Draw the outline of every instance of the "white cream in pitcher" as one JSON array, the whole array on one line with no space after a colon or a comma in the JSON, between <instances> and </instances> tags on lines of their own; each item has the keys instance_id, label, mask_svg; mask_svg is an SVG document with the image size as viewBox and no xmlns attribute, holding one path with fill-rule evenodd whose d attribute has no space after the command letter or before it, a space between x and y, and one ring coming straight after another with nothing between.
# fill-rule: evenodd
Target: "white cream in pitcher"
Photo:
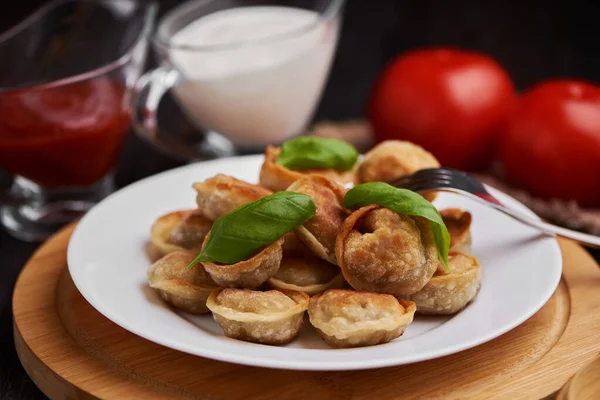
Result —
<instances>
[{"instance_id":1,"label":"white cream in pitcher","mask_svg":"<svg viewBox=\"0 0 600 400\"><path fill-rule=\"evenodd\" d=\"M297 8L273 6L243 7L216 12L200 18L186 26L173 37L170 55L172 62L185 77L185 82L175 89L176 97L187 113L199 126L216 131L241 146L258 146L271 143L279 143L301 132L309 121L318 102L330 67L337 40L337 20L331 20L324 24L318 12Z\"/></svg>"}]
</instances>

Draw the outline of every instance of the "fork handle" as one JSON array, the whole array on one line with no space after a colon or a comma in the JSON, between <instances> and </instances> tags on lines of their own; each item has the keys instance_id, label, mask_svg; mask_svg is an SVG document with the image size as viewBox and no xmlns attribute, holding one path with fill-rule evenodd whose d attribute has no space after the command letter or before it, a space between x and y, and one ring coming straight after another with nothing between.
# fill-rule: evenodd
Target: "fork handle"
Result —
<instances>
[{"instance_id":1,"label":"fork handle","mask_svg":"<svg viewBox=\"0 0 600 400\"><path fill-rule=\"evenodd\" d=\"M598 236L587 234L550 224L523 214L520 212L507 207L482 200L489 206L510 216L549 235L556 235L574 240L584 245L591 247L600 248L600 237Z\"/></svg>"}]
</instances>

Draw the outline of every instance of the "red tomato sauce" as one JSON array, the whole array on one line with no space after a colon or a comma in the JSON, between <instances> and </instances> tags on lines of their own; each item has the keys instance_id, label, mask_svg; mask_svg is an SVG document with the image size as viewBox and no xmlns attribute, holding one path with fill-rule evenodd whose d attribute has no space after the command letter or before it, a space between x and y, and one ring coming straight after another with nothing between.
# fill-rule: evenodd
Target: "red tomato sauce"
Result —
<instances>
[{"instance_id":1,"label":"red tomato sauce","mask_svg":"<svg viewBox=\"0 0 600 400\"><path fill-rule=\"evenodd\" d=\"M124 101L125 97L125 89L123 85L105 78L96 79L47 89L31 88L8 92L0 93L0 166L15 174L20 175L46 187L85 186L97 182L113 169L117 162L124 139L130 125L130 114Z\"/></svg>"}]
</instances>

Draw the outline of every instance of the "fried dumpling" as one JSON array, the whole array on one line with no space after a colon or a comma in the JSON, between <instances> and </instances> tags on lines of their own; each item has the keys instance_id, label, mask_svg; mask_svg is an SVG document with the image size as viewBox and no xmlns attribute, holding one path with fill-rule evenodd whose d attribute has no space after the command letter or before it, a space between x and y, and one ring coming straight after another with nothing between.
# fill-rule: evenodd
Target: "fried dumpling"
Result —
<instances>
[{"instance_id":1,"label":"fried dumpling","mask_svg":"<svg viewBox=\"0 0 600 400\"><path fill-rule=\"evenodd\" d=\"M407 141L393 140L382 141L365 154L363 161L359 165L356 176L357 183L373 182L380 181L385 182L400 176L409 175L421 169L441 167L439 163L435 157L420 146Z\"/></svg>"},{"instance_id":2,"label":"fried dumpling","mask_svg":"<svg viewBox=\"0 0 600 400\"><path fill-rule=\"evenodd\" d=\"M196 201L199 209L202 214L213 221L222 216L246 204L272 194L271 191L261 186L253 184L223 174L219 174L200 183L194 183L193 187L197 194Z\"/></svg>"},{"instance_id":3,"label":"fried dumpling","mask_svg":"<svg viewBox=\"0 0 600 400\"><path fill-rule=\"evenodd\" d=\"M217 289L211 293L207 305L216 321L222 328L226 336L241 340L269 344L286 344L296 337L302 325L304 314L308 306L309 296L302 292L282 290L273 290L262 292L243 289Z\"/></svg>"},{"instance_id":4,"label":"fried dumpling","mask_svg":"<svg viewBox=\"0 0 600 400\"><path fill-rule=\"evenodd\" d=\"M354 175L354 170L343 171L339 171L332 169L318 169L292 170L276 163L276 160L282 148L270 146L265 150L265 158L260 171L259 182L262 186L276 192L285 190L295 181L307 175L315 174L327 177L341 184L352 183Z\"/></svg>"},{"instance_id":5,"label":"fried dumpling","mask_svg":"<svg viewBox=\"0 0 600 400\"><path fill-rule=\"evenodd\" d=\"M163 254L167 254L176 251L188 251L192 253L197 253L200 249L204 239L210 230L213 222L211 220L200 214L198 210L182 210L169 213L158 218L151 228L151 243Z\"/></svg>"},{"instance_id":6,"label":"fried dumpling","mask_svg":"<svg viewBox=\"0 0 600 400\"><path fill-rule=\"evenodd\" d=\"M316 215L294 230L297 237L317 256L336 265L337 263L335 256L335 244L337 235L340 230L345 218L349 215L349 211L344 207L344 198L346 191L342 186L327 178L317 175L309 175L298 180L291 185L286 190L305 194L311 197L316 207Z\"/></svg>"},{"instance_id":7,"label":"fried dumpling","mask_svg":"<svg viewBox=\"0 0 600 400\"><path fill-rule=\"evenodd\" d=\"M309 295L313 295L324 291L331 288L341 288L344 283L344 281L339 268L325 261L315 257L303 256L305 257L284 257L281 262L280 268L274 276L268 280L269 285L276 289L283 289L300 291Z\"/></svg>"},{"instance_id":8,"label":"fried dumpling","mask_svg":"<svg viewBox=\"0 0 600 400\"><path fill-rule=\"evenodd\" d=\"M448 208L440 211L440 214L449 232L451 241L450 246L450 251L460 252L467 254L471 254L471 248L472 240L471 233L472 215L467 211L456 208Z\"/></svg>"},{"instance_id":9,"label":"fried dumpling","mask_svg":"<svg viewBox=\"0 0 600 400\"><path fill-rule=\"evenodd\" d=\"M206 301L212 290L216 288L216 284L200 264L196 265L190 269L186 268L193 259L195 255L185 252L178 252L169 253L151 265L147 273L147 279L150 287L158 291L159 295L168 303L175 307L194 314L200 314L209 312L206 306Z\"/></svg>"},{"instance_id":10,"label":"fried dumpling","mask_svg":"<svg viewBox=\"0 0 600 400\"><path fill-rule=\"evenodd\" d=\"M301 256L305 255L310 254L310 250L306 246L297 236L293 230L284 235L284 242L282 248L284 257L288 256L292 257Z\"/></svg>"},{"instance_id":11,"label":"fried dumpling","mask_svg":"<svg viewBox=\"0 0 600 400\"><path fill-rule=\"evenodd\" d=\"M417 313L422 314L435 314L439 315L454 314L461 310L476 297L480 289L481 283L481 267L478 261L474 257L460 253L449 253L449 259L450 273L444 274L437 272L429 282L418 292L404 298L415 302L417 306Z\"/></svg>"},{"instance_id":12,"label":"fried dumpling","mask_svg":"<svg viewBox=\"0 0 600 400\"><path fill-rule=\"evenodd\" d=\"M388 342L402 335L413 319L416 308L415 303L396 298L390 295L355 291L351 290L332 289L314 296L310 300L308 310L310 322L317 330L325 342L333 347L341 348L376 345Z\"/></svg>"},{"instance_id":13,"label":"fried dumpling","mask_svg":"<svg viewBox=\"0 0 600 400\"><path fill-rule=\"evenodd\" d=\"M265 247L252 257L248 259L232 264L224 264L212 262L202 262L203 266L217 284L222 287L237 288L246 288L251 289L256 288L264 283L270 278L275 275L279 268L282 257L282 245L284 240L283 237L273 243ZM209 239L207 235L204 244Z\"/></svg>"},{"instance_id":14,"label":"fried dumpling","mask_svg":"<svg viewBox=\"0 0 600 400\"><path fill-rule=\"evenodd\" d=\"M421 217L397 214L380 206L370 205L359 209L351 214L345 221L337 238L336 249L336 258L346 280L355 290L390 294L400 296L417 292L430 280L437 268L438 262L438 253L429 221Z\"/></svg>"}]
</instances>

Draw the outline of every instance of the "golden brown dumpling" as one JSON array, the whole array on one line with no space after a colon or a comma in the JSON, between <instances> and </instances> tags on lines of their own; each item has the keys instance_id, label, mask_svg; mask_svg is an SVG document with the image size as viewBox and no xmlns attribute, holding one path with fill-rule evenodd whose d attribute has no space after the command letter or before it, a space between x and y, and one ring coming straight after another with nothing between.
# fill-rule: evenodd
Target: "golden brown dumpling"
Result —
<instances>
[{"instance_id":1,"label":"golden brown dumpling","mask_svg":"<svg viewBox=\"0 0 600 400\"><path fill-rule=\"evenodd\" d=\"M318 169L292 170L276 163L276 160L282 148L270 146L265 150L265 158L260 171L259 184L275 192L285 190L295 181L309 174L314 174L327 177L341 184L353 182L354 170L343 171L339 171L332 169Z\"/></svg>"},{"instance_id":2,"label":"golden brown dumpling","mask_svg":"<svg viewBox=\"0 0 600 400\"><path fill-rule=\"evenodd\" d=\"M283 257L280 267L276 274L268 281L271 286L276 289L283 289L300 291L312 295L319 293L331 288L342 288L344 281L341 272L338 267L316 257L305 256L303 257Z\"/></svg>"},{"instance_id":3,"label":"golden brown dumpling","mask_svg":"<svg viewBox=\"0 0 600 400\"><path fill-rule=\"evenodd\" d=\"M210 230L213 222L198 212L198 210L183 210L169 213L158 218L151 229L151 243L163 254L167 254L176 251L188 251L192 253L198 253L205 237Z\"/></svg>"},{"instance_id":4,"label":"golden brown dumpling","mask_svg":"<svg viewBox=\"0 0 600 400\"><path fill-rule=\"evenodd\" d=\"M445 274L436 273L430 281L418 292L406 297L407 299L415 302L417 306L417 313L424 314L434 314L443 315L456 313L461 310L476 297L480 289L481 283L481 267L477 260L473 257L462 253L449 253L449 264L452 272Z\"/></svg>"},{"instance_id":5,"label":"golden brown dumpling","mask_svg":"<svg viewBox=\"0 0 600 400\"><path fill-rule=\"evenodd\" d=\"M252 184L223 174L219 174L201 183L194 183L193 186L197 193L196 201L202 214L213 221L241 206L272 194L271 191L258 185Z\"/></svg>"},{"instance_id":6,"label":"golden brown dumpling","mask_svg":"<svg viewBox=\"0 0 600 400\"><path fill-rule=\"evenodd\" d=\"M400 176L409 175L421 169L432 168L437 168L441 166L434 156L421 147L410 142L397 140L388 140L380 143L367 152L358 168L356 179L358 183L381 181L385 182Z\"/></svg>"},{"instance_id":7,"label":"golden brown dumpling","mask_svg":"<svg viewBox=\"0 0 600 400\"><path fill-rule=\"evenodd\" d=\"M157 291L164 300L175 307L194 314L200 314L209 312L206 306L206 301L212 290L218 287L201 265L196 265L190 269L186 268L195 256L186 252L173 252L166 255L150 266L147 275L147 279L150 286Z\"/></svg>"},{"instance_id":8,"label":"golden brown dumpling","mask_svg":"<svg viewBox=\"0 0 600 400\"><path fill-rule=\"evenodd\" d=\"M288 256L293 257L306 255L310 255L310 250L306 246L297 236L293 230L284 235L284 242L282 248L284 257Z\"/></svg>"},{"instance_id":9,"label":"golden brown dumpling","mask_svg":"<svg viewBox=\"0 0 600 400\"><path fill-rule=\"evenodd\" d=\"M401 295L412 294L423 288L433 275L438 265L438 255L430 223L424 218L398 214L377 205L370 205L359 209L351 214L345 221L337 238L336 249L337 261L347 282L356 290Z\"/></svg>"},{"instance_id":10,"label":"golden brown dumpling","mask_svg":"<svg viewBox=\"0 0 600 400\"><path fill-rule=\"evenodd\" d=\"M471 254L471 248L472 240L471 233L472 215L467 211L465 211L457 208L441 209L440 214L449 232L451 241L450 246L450 251L460 252L467 254Z\"/></svg>"},{"instance_id":11,"label":"golden brown dumpling","mask_svg":"<svg viewBox=\"0 0 600 400\"><path fill-rule=\"evenodd\" d=\"M284 239L282 238L264 248L248 260L244 260L233 264L223 264L211 262L202 262L203 266L217 284L222 287L243 288L253 289L258 287L264 283L276 273L279 268L282 257L282 246ZM206 237L205 244L209 236Z\"/></svg>"},{"instance_id":12,"label":"golden brown dumpling","mask_svg":"<svg viewBox=\"0 0 600 400\"><path fill-rule=\"evenodd\" d=\"M367 346L386 343L402 335L413 319L416 308L415 303L396 298L390 295L346 290L333 289L314 296L310 299L308 311L311 324L315 327L325 342L333 347L340 348Z\"/></svg>"},{"instance_id":13,"label":"golden brown dumpling","mask_svg":"<svg viewBox=\"0 0 600 400\"><path fill-rule=\"evenodd\" d=\"M296 337L303 323L303 316L308 306L309 296L301 292L281 290L282 291L273 290L262 292L243 289L217 289L211 293L207 305L213 314L214 318L223 330L226 336L241 340L269 344L286 344Z\"/></svg>"},{"instance_id":14,"label":"golden brown dumpling","mask_svg":"<svg viewBox=\"0 0 600 400\"><path fill-rule=\"evenodd\" d=\"M317 175L311 175L301 178L294 183L286 190L305 194L311 197L316 207L316 215L294 230L297 237L316 255L321 258L334 264L338 264L335 258L335 244L337 235L340 230L345 218L349 215L349 211L344 207L344 198L346 191L342 186L327 178Z\"/></svg>"}]
</instances>

